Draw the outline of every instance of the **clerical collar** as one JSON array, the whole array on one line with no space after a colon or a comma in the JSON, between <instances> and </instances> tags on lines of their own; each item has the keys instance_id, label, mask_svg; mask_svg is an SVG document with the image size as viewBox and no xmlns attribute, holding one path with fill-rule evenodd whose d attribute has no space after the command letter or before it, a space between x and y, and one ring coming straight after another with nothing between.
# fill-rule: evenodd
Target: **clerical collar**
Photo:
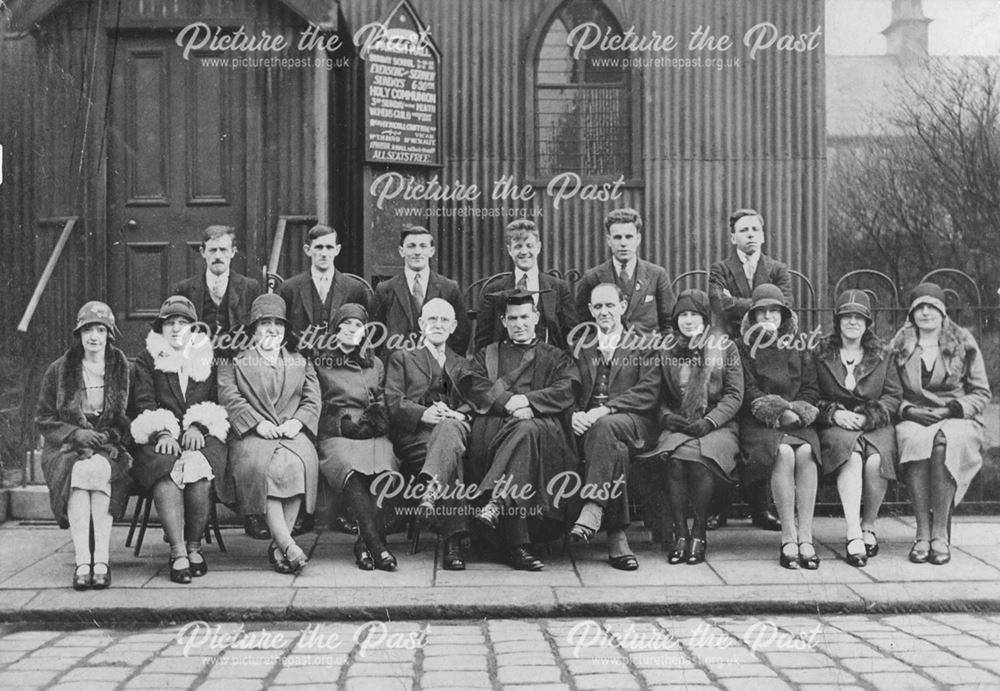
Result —
<instances>
[{"instance_id":1,"label":"clerical collar","mask_svg":"<svg viewBox=\"0 0 1000 691\"><path fill-rule=\"evenodd\" d=\"M525 347L532 346L537 344L538 340L537 338L534 338L529 341L521 343L513 340L512 339L508 340L509 343L516 346L521 346Z\"/></svg>"}]
</instances>

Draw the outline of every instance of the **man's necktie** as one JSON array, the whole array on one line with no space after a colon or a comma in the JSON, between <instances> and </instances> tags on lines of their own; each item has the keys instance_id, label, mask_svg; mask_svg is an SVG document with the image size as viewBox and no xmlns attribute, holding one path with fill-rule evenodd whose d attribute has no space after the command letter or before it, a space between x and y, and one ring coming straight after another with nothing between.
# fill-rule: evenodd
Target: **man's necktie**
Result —
<instances>
[{"instance_id":1,"label":"man's necktie","mask_svg":"<svg viewBox=\"0 0 1000 691\"><path fill-rule=\"evenodd\" d=\"M330 279L327 277L322 277L319 281L318 291L322 303L325 303L330 287Z\"/></svg>"},{"instance_id":2,"label":"man's necktie","mask_svg":"<svg viewBox=\"0 0 1000 691\"><path fill-rule=\"evenodd\" d=\"M621 288L629 295L632 291L632 280L627 269L627 262L622 262L619 274L619 283Z\"/></svg>"},{"instance_id":3,"label":"man's necktie","mask_svg":"<svg viewBox=\"0 0 1000 691\"><path fill-rule=\"evenodd\" d=\"M517 290L527 290L528 286L527 285L527 277L526 273L522 273L521 276L516 285Z\"/></svg>"},{"instance_id":4,"label":"man's necktie","mask_svg":"<svg viewBox=\"0 0 1000 691\"><path fill-rule=\"evenodd\" d=\"M421 281L421 274L415 274L412 286L412 294L415 304L422 307L424 300L425 293Z\"/></svg>"},{"instance_id":5,"label":"man's necktie","mask_svg":"<svg viewBox=\"0 0 1000 691\"><path fill-rule=\"evenodd\" d=\"M220 305L224 296L224 288L221 279L214 279L210 288L210 296L216 306Z\"/></svg>"}]
</instances>

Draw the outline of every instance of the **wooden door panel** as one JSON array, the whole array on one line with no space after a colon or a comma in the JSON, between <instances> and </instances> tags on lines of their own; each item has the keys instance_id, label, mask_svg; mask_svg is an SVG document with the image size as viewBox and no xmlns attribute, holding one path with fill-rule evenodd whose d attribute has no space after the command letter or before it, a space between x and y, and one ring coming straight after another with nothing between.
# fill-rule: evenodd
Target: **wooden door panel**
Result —
<instances>
[{"instance_id":1,"label":"wooden door panel","mask_svg":"<svg viewBox=\"0 0 1000 691\"><path fill-rule=\"evenodd\" d=\"M127 244L125 273L127 293L129 300L126 312L127 319L151 320L157 315L162 301L159 296L170 289L167 280L170 275L171 244L164 242L131 242Z\"/></svg>"},{"instance_id":2,"label":"wooden door panel","mask_svg":"<svg viewBox=\"0 0 1000 691\"><path fill-rule=\"evenodd\" d=\"M170 201L170 139L168 55L165 51L136 50L128 52L125 60L126 82L124 113L126 118L125 165L129 205L168 205Z\"/></svg>"},{"instance_id":3,"label":"wooden door panel","mask_svg":"<svg viewBox=\"0 0 1000 691\"><path fill-rule=\"evenodd\" d=\"M185 140L190 144L187 148L188 181L188 203L192 205L225 205L230 203L231 170L229 113L230 109L230 83L222 69L203 69L199 67L201 58L210 53L200 55L193 53L192 61L185 63L185 88L188 106L187 111Z\"/></svg>"}]
</instances>

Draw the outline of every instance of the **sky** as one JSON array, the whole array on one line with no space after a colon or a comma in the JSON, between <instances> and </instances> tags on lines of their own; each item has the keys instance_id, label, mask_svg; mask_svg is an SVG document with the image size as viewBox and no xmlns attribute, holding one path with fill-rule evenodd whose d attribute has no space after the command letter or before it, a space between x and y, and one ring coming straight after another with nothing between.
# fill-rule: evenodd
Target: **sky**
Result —
<instances>
[{"instance_id":1,"label":"sky","mask_svg":"<svg viewBox=\"0 0 1000 691\"><path fill-rule=\"evenodd\" d=\"M924 15L933 20L929 26L929 52L933 55L994 55L1000 59L1000 0L923 0ZM891 0L826 0L826 51L828 55L861 55L884 54L886 43L881 31L888 26L891 15Z\"/></svg>"}]
</instances>

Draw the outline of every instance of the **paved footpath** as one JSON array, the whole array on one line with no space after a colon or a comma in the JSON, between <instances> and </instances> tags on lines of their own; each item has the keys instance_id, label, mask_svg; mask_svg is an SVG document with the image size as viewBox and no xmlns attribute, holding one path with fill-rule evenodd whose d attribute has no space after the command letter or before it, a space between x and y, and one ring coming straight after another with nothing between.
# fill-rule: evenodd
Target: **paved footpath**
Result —
<instances>
[{"instance_id":1,"label":"paved footpath","mask_svg":"<svg viewBox=\"0 0 1000 691\"><path fill-rule=\"evenodd\" d=\"M942 613L918 615L856 615L751 617L566 619L336 623L181 624L158 629L107 629L45 630L12 624L0 626L0 688L103 689L251 689L297 687L394 690L461 689L764 689L988 689L1000 688L1000 615Z\"/></svg>"}]
</instances>

